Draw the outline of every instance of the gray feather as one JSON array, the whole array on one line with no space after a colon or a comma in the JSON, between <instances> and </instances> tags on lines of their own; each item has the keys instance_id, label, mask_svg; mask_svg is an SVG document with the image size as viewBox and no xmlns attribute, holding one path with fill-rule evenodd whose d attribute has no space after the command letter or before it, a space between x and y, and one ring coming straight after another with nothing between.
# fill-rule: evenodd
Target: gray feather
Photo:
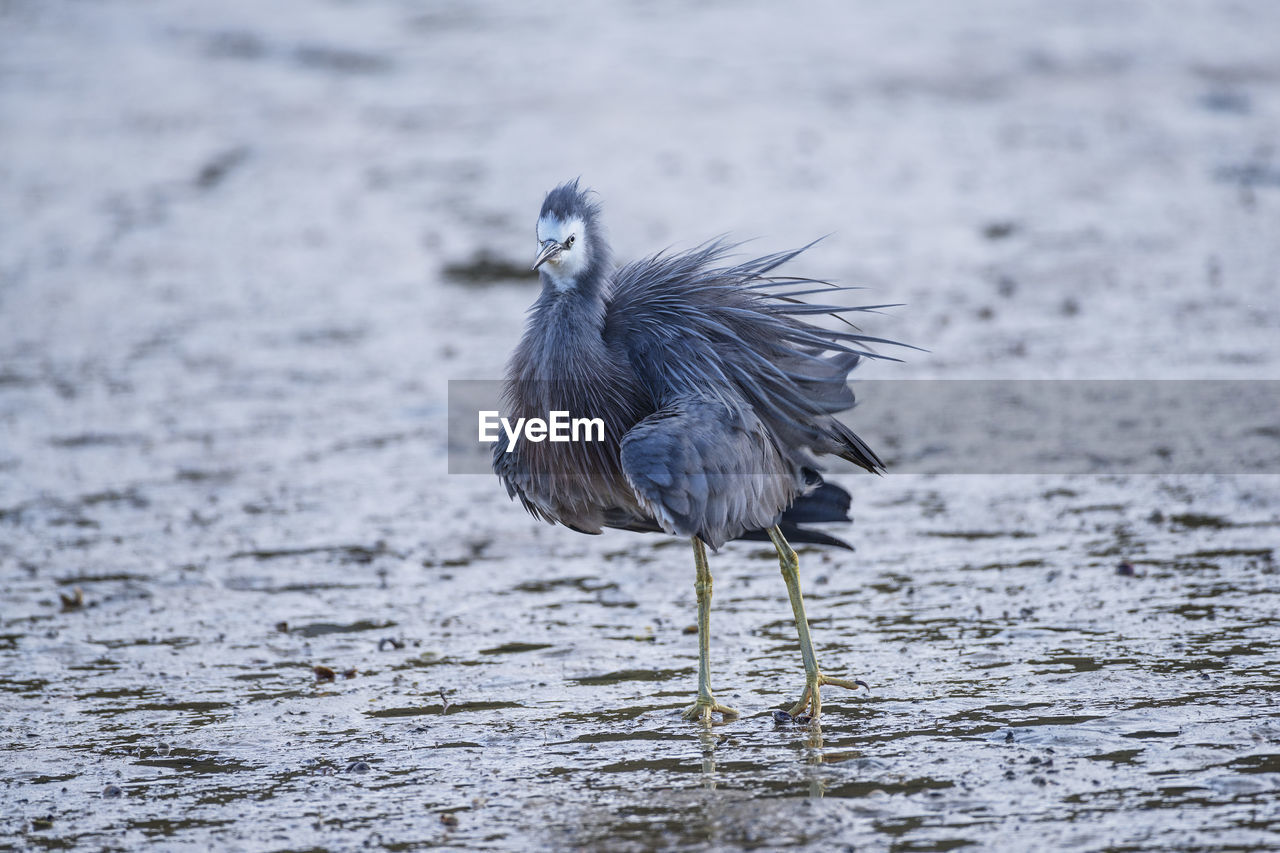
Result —
<instances>
[{"instance_id":1,"label":"gray feather","mask_svg":"<svg viewBox=\"0 0 1280 853\"><path fill-rule=\"evenodd\" d=\"M567 287L542 269L543 292L531 310L526 331L509 364L503 404L506 417L544 417L553 409L605 420L605 441L563 444L519 442L514 453L495 447L494 470L534 516L592 534L608 527L696 536L713 548L776 524L847 519L847 492L831 486L788 522L788 509L821 485L816 455L835 454L876 473L884 468L876 454L835 416L855 405L846 377L863 357L887 358L867 346L894 342L853 331L824 329L802 318L874 310L890 306L845 307L802 302L798 295L844 290L810 278L769 275L804 248L730 264L731 244L719 239L682 253L667 252L612 270L596 204L573 182L550 192L541 213L585 222L580 271ZM812 541L844 544L818 533Z\"/></svg>"}]
</instances>

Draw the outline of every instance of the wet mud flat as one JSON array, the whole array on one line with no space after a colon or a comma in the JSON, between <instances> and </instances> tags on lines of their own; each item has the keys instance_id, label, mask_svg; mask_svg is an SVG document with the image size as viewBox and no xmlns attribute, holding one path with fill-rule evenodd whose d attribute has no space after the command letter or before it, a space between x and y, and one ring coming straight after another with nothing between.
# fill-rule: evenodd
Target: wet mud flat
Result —
<instances>
[{"instance_id":1,"label":"wet mud flat","mask_svg":"<svg viewBox=\"0 0 1280 853\"><path fill-rule=\"evenodd\" d=\"M731 230L769 251L838 229L797 270L870 287L870 302L907 302L866 329L929 348L904 365L869 365L869 379L1276 378L1280 196L1272 147L1280 132L1274 5L1108 4L1085 16L1038 4L810 6L780 21L771 5L635 4L607 16L565 15L559 6L296 3L0 4L0 748L0 847L19 849L528 849L1274 849L1280 839L1280 478L1273 474L831 474L854 493L853 553L802 549L801 568L820 663L872 689L825 692L821 729L775 721L803 685L798 646L775 557L767 546L733 543L713 557L713 687L745 716L706 732L678 718L697 683L693 571L689 544L654 535L583 536L527 519L491 476L447 475L446 380L498 378L534 292L525 273L537 203L548 186L579 173L600 191L621 258ZM560 33L576 51L548 51L548 33Z\"/></svg>"},{"instance_id":2,"label":"wet mud flat","mask_svg":"<svg viewBox=\"0 0 1280 853\"><path fill-rule=\"evenodd\" d=\"M713 685L744 717L707 732L678 718L695 688L696 656L688 546L657 537L580 537L519 525L432 548L394 531L378 542L328 535L318 506L310 535L178 566L139 560L101 532L146 522L192 484L137 487L134 500L81 503L71 524L64 509L6 520L9 531L59 545L52 565L25 559L5 576L6 835L30 850L87 844L123 850L142 842L279 849L420 846L590 848L844 846L879 849L948 849L968 845L1116 848L1269 849L1279 825L1280 709L1276 703L1280 577L1275 564L1275 481L1008 477L995 498L987 477L889 477L860 501L856 555L807 550L800 555L822 664L869 681L869 693L826 692L821 728L776 723L772 711L795 701L804 676L776 562L767 548L733 544L714 557ZM269 522L256 530L263 542L279 542ZM478 501L492 484L478 482L468 493Z\"/></svg>"}]
</instances>

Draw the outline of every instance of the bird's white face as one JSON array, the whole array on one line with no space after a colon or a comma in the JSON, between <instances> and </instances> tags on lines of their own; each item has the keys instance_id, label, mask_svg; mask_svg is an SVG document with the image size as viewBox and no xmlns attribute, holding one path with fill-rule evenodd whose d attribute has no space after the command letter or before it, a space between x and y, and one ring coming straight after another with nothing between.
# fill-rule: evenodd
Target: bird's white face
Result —
<instances>
[{"instance_id":1,"label":"bird's white face","mask_svg":"<svg viewBox=\"0 0 1280 853\"><path fill-rule=\"evenodd\" d=\"M534 268L543 268L558 290L571 289L577 276L587 265L586 229L581 219L575 218L566 221L554 216L547 216L539 219L536 230L538 242L538 261Z\"/></svg>"}]
</instances>

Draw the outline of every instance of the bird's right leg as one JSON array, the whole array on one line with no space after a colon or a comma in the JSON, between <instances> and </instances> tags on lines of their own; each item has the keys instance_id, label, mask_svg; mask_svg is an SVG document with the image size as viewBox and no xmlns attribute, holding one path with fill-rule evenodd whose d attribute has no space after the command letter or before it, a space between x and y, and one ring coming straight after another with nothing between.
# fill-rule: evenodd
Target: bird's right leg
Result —
<instances>
[{"instance_id":1,"label":"bird's right leg","mask_svg":"<svg viewBox=\"0 0 1280 853\"><path fill-rule=\"evenodd\" d=\"M709 627L710 607L712 592L712 579L709 569L704 543L695 536L693 542L696 570L696 582L695 587L698 609L699 672L697 699L694 704L684 710L682 716L688 720L700 720L707 725L712 724L712 714L721 713L723 723L741 716L738 711L717 702L710 690L709 642L710 632Z\"/></svg>"},{"instance_id":2,"label":"bird's right leg","mask_svg":"<svg viewBox=\"0 0 1280 853\"><path fill-rule=\"evenodd\" d=\"M849 689L868 688L864 681L830 677L821 672L814 652L800 586L798 558L778 527L774 526L767 531L778 553L782 572L794 613L806 676L806 683L801 699L789 712L793 717L806 712L815 720L819 717L821 710L820 686L828 684Z\"/></svg>"}]
</instances>

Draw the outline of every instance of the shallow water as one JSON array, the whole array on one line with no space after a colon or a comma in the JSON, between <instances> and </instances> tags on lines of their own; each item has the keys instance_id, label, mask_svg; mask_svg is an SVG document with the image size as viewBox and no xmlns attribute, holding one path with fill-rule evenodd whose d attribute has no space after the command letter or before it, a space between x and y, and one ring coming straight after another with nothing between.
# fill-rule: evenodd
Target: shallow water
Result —
<instances>
[{"instance_id":1,"label":"shallow water","mask_svg":"<svg viewBox=\"0 0 1280 853\"><path fill-rule=\"evenodd\" d=\"M0 612L0 846L41 848L310 849L520 848L1273 849L1280 843L1280 476L834 474L854 492L853 553L801 550L801 574L823 669L868 681L870 691L826 690L820 729L775 721L772 711L795 702L803 679L790 611L770 548L733 543L714 556L713 687L743 718L707 732L679 719L697 681L693 566L687 542L615 532L590 538L529 520L490 476L446 474L446 380L496 378L534 293L522 270L541 191L578 172L601 191L620 256L734 229L769 249L837 229L800 270L872 285L873 301L908 302L867 329L929 347L902 366L871 365L870 378L1276 378L1280 193L1268 178L1280 117L1272 6L1098 6L1088 18L1030 4L984 3L955 18L926 7L814 5L779 21L766 3L729 8L637 3L601 17L544 7L296 3L0 5Z\"/></svg>"}]
</instances>

